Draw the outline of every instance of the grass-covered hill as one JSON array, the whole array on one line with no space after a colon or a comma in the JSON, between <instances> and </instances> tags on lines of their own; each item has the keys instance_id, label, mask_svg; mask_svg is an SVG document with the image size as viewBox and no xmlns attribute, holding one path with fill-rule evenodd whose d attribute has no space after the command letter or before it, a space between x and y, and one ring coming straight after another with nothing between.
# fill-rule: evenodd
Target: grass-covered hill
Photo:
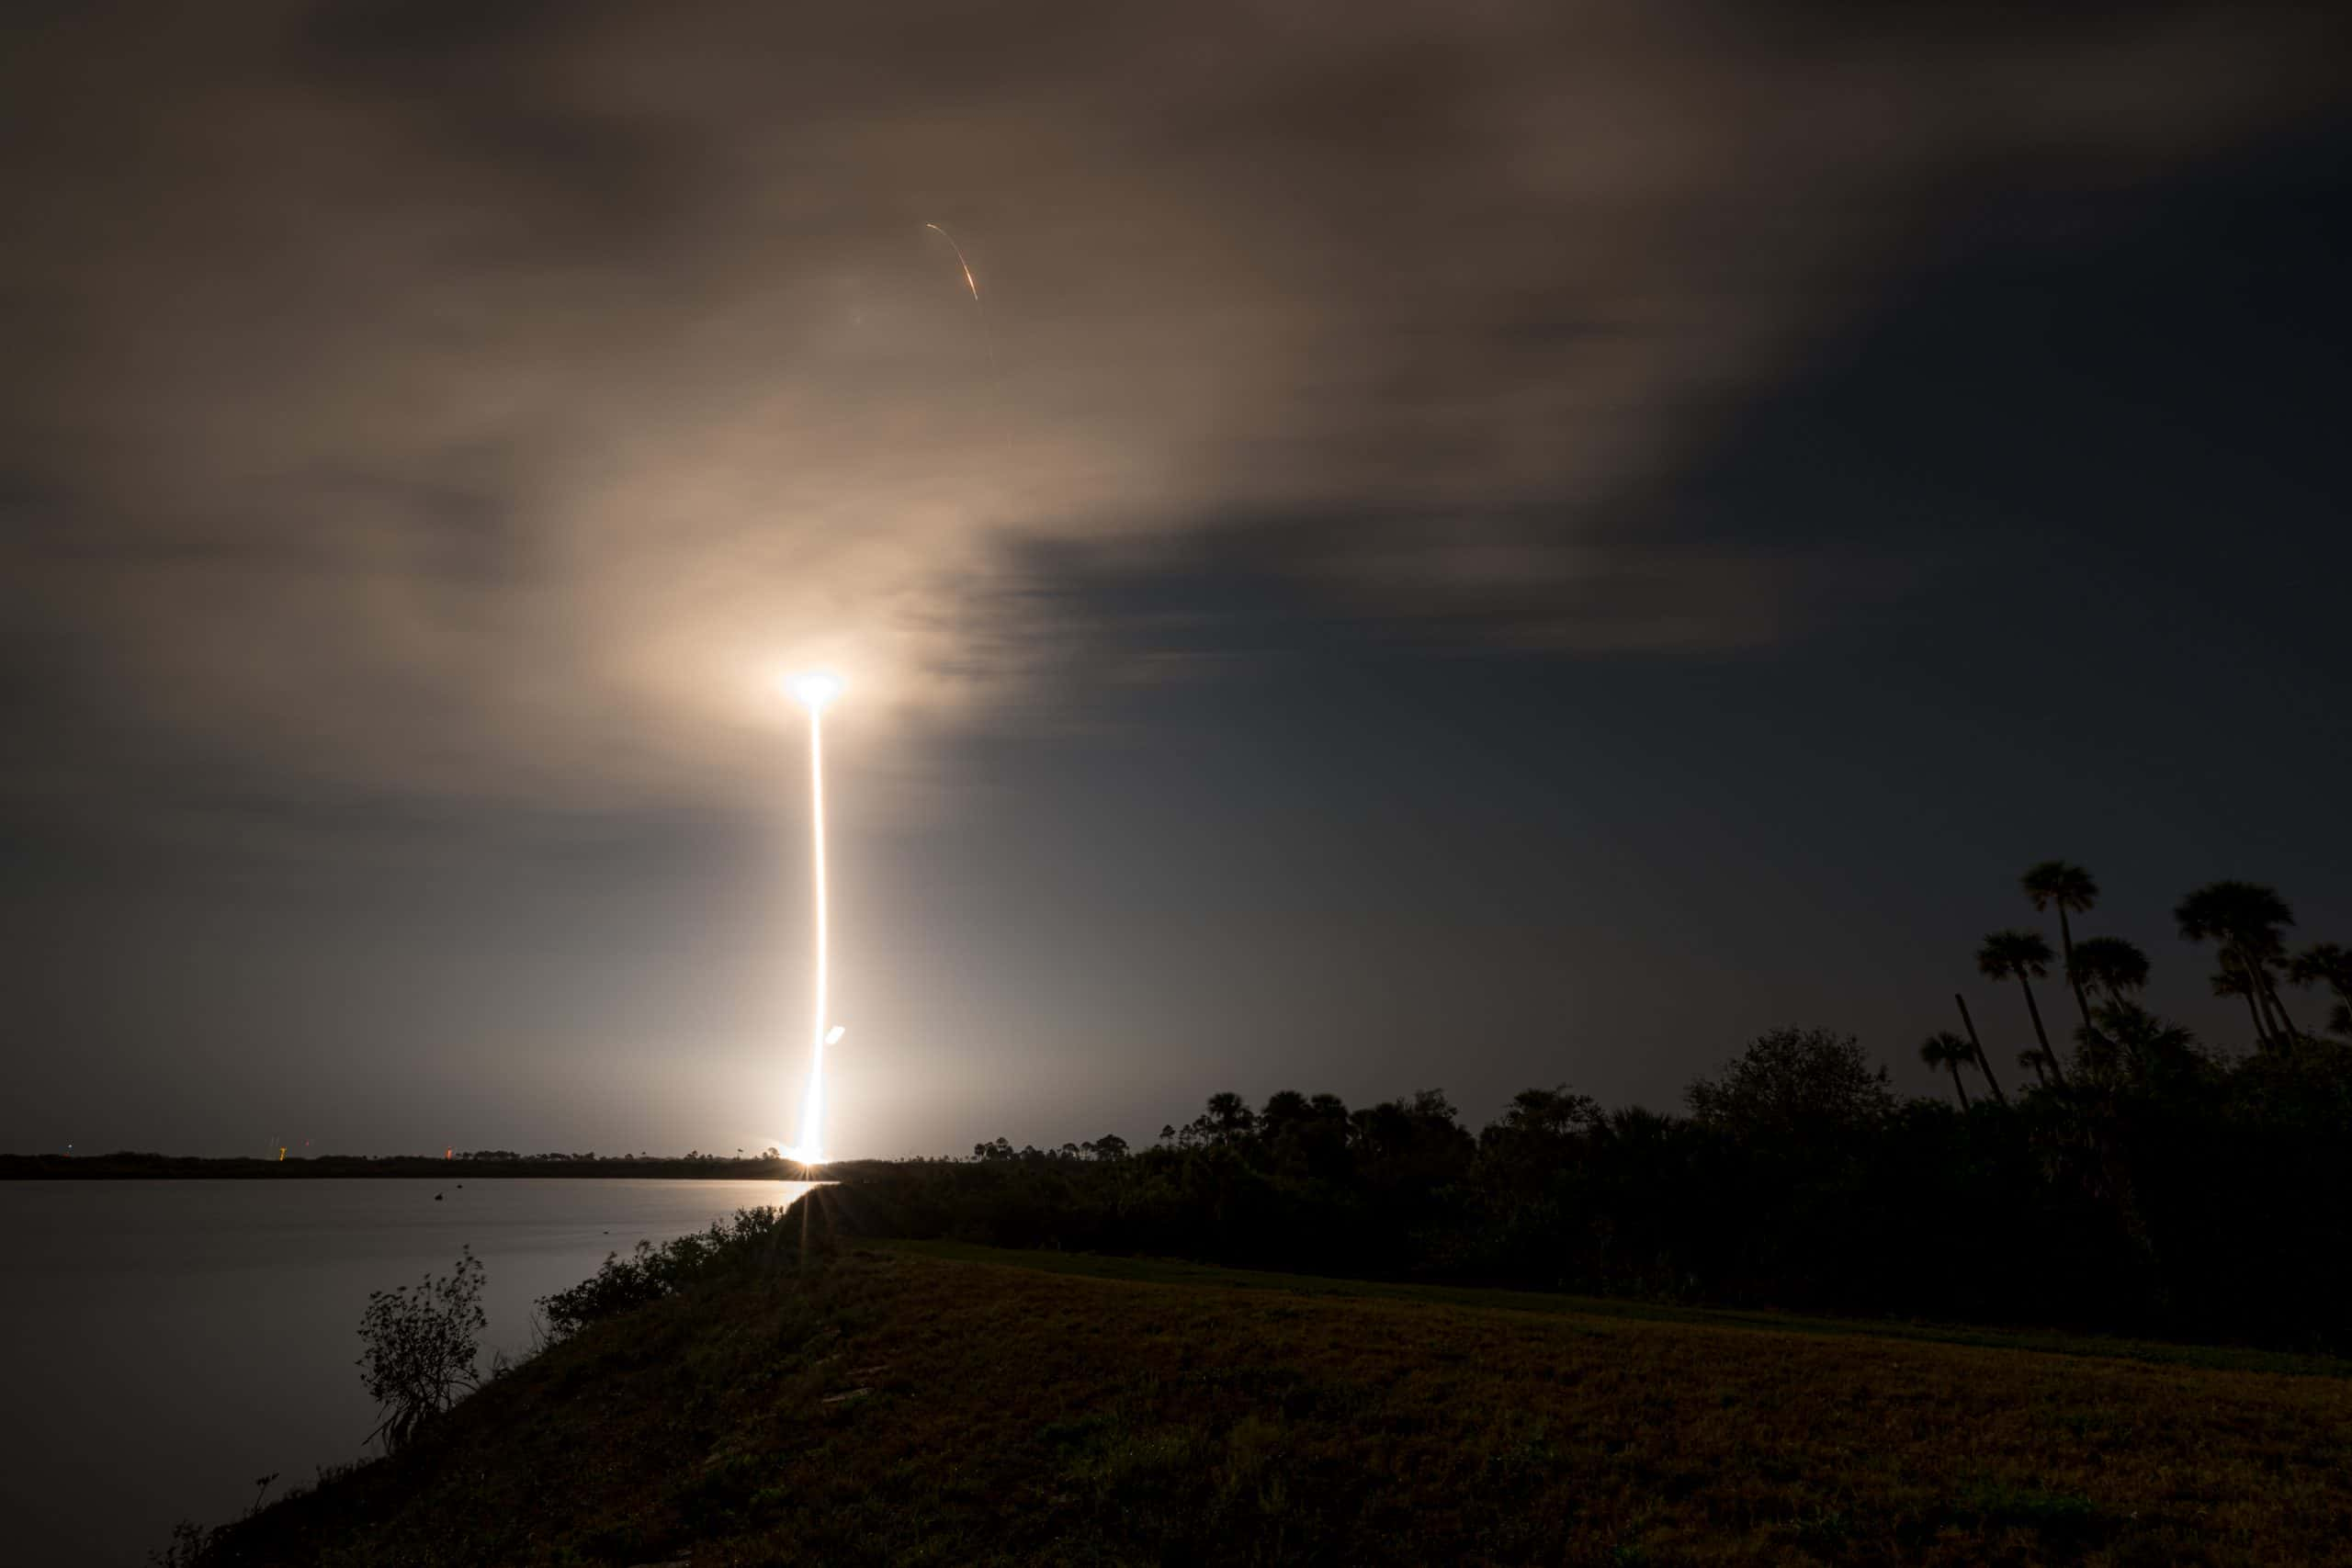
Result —
<instances>
[{"instance_id":1,"label":"grass-covered hill","mask_svg":"<svg viewBox=\"0 0 2352 1568\"><path fill-rule=\"evenodd\" d=\"M730 1252L679 1292L596 1322L459 1404L398 1456L347 1472L219 1535L206 1561L235 1564L876 1563L2310 1563L2352 1561L2352 1386L2339 1363L2064 1342L2031 1349L1815 1324L1623 1308L1544 1297L1303 1280L1180 1266L848 1240L819 1256L779 1243L797 1224Z\"/></svg>"}]
</instances>

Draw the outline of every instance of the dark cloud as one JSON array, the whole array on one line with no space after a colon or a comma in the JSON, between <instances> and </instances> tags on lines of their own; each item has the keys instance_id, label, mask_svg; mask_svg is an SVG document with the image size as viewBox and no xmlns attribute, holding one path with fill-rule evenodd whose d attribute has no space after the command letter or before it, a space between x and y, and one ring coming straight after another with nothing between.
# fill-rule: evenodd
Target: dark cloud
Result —
<instances>
[{"instance_id":1,"label":"dark cloud","mask_svg":"<svg viewBox=\"0 0 2352 1568\"><path fill-rule=\"evenodd\" d=\"M1854 301L1966 227L1981 189L2107 190L2293 126L2324 100L2335 27L2311 7L2113 7L2027 21L1962 6L1658 5L835 7L433 4L57 8L22 20L4 81L16 231L0 279L16 364L0 421L8 495L0 592L11 665L107 716L43 737L38 788L148 749L321 785L470 796L670 799L725 795L768 772L767 672L813 658L849 668L876 708L935 713L995 703L1089 639L1069 594L1024 591L1024 551L1041 541L1132 564L1235 537L1333 613L1412 636L1575 651L1723 650L1785 639L1812 620L1822 588L1883 596L1916 571L1898 543L1838 556L1665 503L1670 479L1766 387L1859 318ZM981 276L976 310L926 221L955 231Z\"/></svg>"}]
</instances>

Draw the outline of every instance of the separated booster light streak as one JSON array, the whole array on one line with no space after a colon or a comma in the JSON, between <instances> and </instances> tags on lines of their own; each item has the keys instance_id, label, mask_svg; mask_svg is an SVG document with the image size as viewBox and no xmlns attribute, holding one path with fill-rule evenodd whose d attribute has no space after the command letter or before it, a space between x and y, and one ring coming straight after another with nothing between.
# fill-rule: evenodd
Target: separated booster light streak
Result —
<instances>
[{"instance_id":1,"label":"separated booster light streak","mask_svg":"<svg viewBox=\"0 0 2352 1568\"><path fill-rule=\"evenodd\" d=\"M933 222L926 222L925 227L941 234L949 243L954 251L972 298L977 305L980 299L975 277L957 243L943 227Z\"/></svg>"}]
</instances>

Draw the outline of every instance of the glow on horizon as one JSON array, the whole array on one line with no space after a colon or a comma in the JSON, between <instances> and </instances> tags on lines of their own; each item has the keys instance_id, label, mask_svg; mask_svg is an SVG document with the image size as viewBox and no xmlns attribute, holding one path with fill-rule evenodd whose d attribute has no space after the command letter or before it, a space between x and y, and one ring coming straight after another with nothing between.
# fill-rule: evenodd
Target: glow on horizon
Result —
<instances>
[{"instance_id":1,"label":"glow on horizon","mask_svg":"<svg viewBox=\"0 0 2352 1568\"><path fill-rule=\"evenodd\" d=\"M815 968L810 1072L803 1100L799 1142L787 1153L803 1164L821 1164L824 1159L824 1054L826 1046L838 1041L844 1031L838 1026L829 1027L829 916L822 745L822 715L824 707L840 694L843 682L830 673L808 672L792 678L792 694L808 707L809 717L810 764L815 928Z\"/></svg>"}]
</instances>

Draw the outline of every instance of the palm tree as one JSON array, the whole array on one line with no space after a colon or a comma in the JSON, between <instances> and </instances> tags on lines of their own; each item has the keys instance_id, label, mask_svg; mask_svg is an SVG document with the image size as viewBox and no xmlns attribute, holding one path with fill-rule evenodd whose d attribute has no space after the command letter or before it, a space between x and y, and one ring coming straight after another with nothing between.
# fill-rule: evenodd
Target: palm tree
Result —
<instances>
[{"instance_id":1,"label":"palm tree","mask_svg":"<svg viewBox=\"0 0 2352 1568\"><path fill-rule=\"evenodd\" d=\"M2038 913L2054 905L2061 921L2062 947L2069 986L2075 997L2084 1029L2093 1028L2083 985L2075 976L2075 946L2071 936L2070 911L2086 912L2096 905L2099 888L2088 870L2062 861L2052 860L2037 863L2023 874L2019 884Z\"/></svg>"},{"instance_id":2,"label":"palm tree","mask_svg":"<svg viewBox=\"0 0 2352 1568\"><path fill-rule=\"evenodd\" d=\"M1955 991L1954 999L1966 1029L1976 1064L1984 1077L1997 1101L2006 1107L2007 1101L2006 1095L1992 1070L1962 995Z\"/></svg>"},{"instance_id":3,"label":"palm tree","mask_svg":"<svg viewBox=\"0 0 2352 1568\"><path fill-rule=\"evenodd\" d=\"M2144 989L2151 970L2146 955L2135 944L2122 938L2091 937L2074 946L2067 959L2070 978L2078 990L2094 989L2104 991L2110 1005L2121 1005L2129 997Z\"/></svg>"},{"instance_id":4,"label":"palm tree","mask_svg":"<svg viewBox=\"0 0 2352 1568\"><path fill-rule=\"evenodd\" d=\"M2292 911L2271 887L2224 880L2192 891L2176 908L2175 917L2181 937L2191 942L2215 942L2222 976L2233 977L2227 986L2217 976L2216 991L2231 991L2243 983L2256 1018L2258 1043L2267 1047L2290 1048L2297 1033L2278 994L2269 965L2285 955L2281 928L2294 924Z\"/></svg>"},{"instance_id":5,"label":"palm tree","mask_svg":"<svg viewBox=\"0 0 2352 1568\"><path fill-rule=\"evenodd\" d=\"M1234 1143L1247 1137L1254 1128L1256 1117L1245 1100L1233 1091L1221 1091L1209 1097L1204 1115L1195 1123L1216 1143Z\"/></svg>"},{"instance_id":6,"label":"palm tree","mask_svg":"<svg viewBox=\"0 0 2352 1568\"><path fill-rule=\"evenodd\" d=\"M1973 1064L1976 1057L1975 1050L1967 1040L1948 1031L1930 1035L1921 1043L1918 1053L1920 1060L1931 1069L1942 1068L1949 1071L1963 1112L1970 1108L1970 1101L1959 1069L1963 1063Z\"/></svg>"},{"instance_id":7,"label":"palm tree","mask_svg":"<svg viewBox=\"0 0 2352 1568\"><path fill-rule=\"evenodd\" d=\"M2215 996L2239 995L2245 998L2258 1043L2266 1047L2271 1043L2264 1024L2264 1018L2255 1000L2255 990L2237 964L2233 954L2224 949L2219 970L2211 977L2211 989Z\"/></svg>"},{"instance_id":8,"label":"palm tree","mask_svg":"<svg viewBox=\"0 0 2352 1568\"><path fill-rule=\"evenodd\" d=\"M2352 951L2332 942L2312 945L2295 956L2288 968L2288 977L2295 984L2305 987L2325 984L2340 999L2330 1021L2330 1027L2339 1032L2352 1033Z\"/></svg>"},{"instance_id":9,"label":"palm tree","mask_svg":"<svg viewBox=\"0 0 2352 1568\"><path fill-rule=\"evenodd\" d=\"M2030 983L2030 977L2044 977L2054 955L2039 932L2013 929L1991 933L1979 948L1978 962L1980 973L1990 978L2005 979L2014 976L2020 985L2049 1073L2063 1089L2067 1082L2062 1066L2052 1049Z\"/></svg>"},{"instance_id":10,"label":"palm tree","mask_svg":"<svg viewBox=\"0 0 2352 1568\"><path fill-rule=\"evenodd\" d=\"M2274 1016L2278 1032L2282 1043L2290 1045L2301 1034L2284 1006L2283 998L2272 971L2273 964L2283 969L2290 963L2282 934L2275 931L2262 932L2247 943L2253 970L2267 1011Z\"/></svg>"}]
</instances>

